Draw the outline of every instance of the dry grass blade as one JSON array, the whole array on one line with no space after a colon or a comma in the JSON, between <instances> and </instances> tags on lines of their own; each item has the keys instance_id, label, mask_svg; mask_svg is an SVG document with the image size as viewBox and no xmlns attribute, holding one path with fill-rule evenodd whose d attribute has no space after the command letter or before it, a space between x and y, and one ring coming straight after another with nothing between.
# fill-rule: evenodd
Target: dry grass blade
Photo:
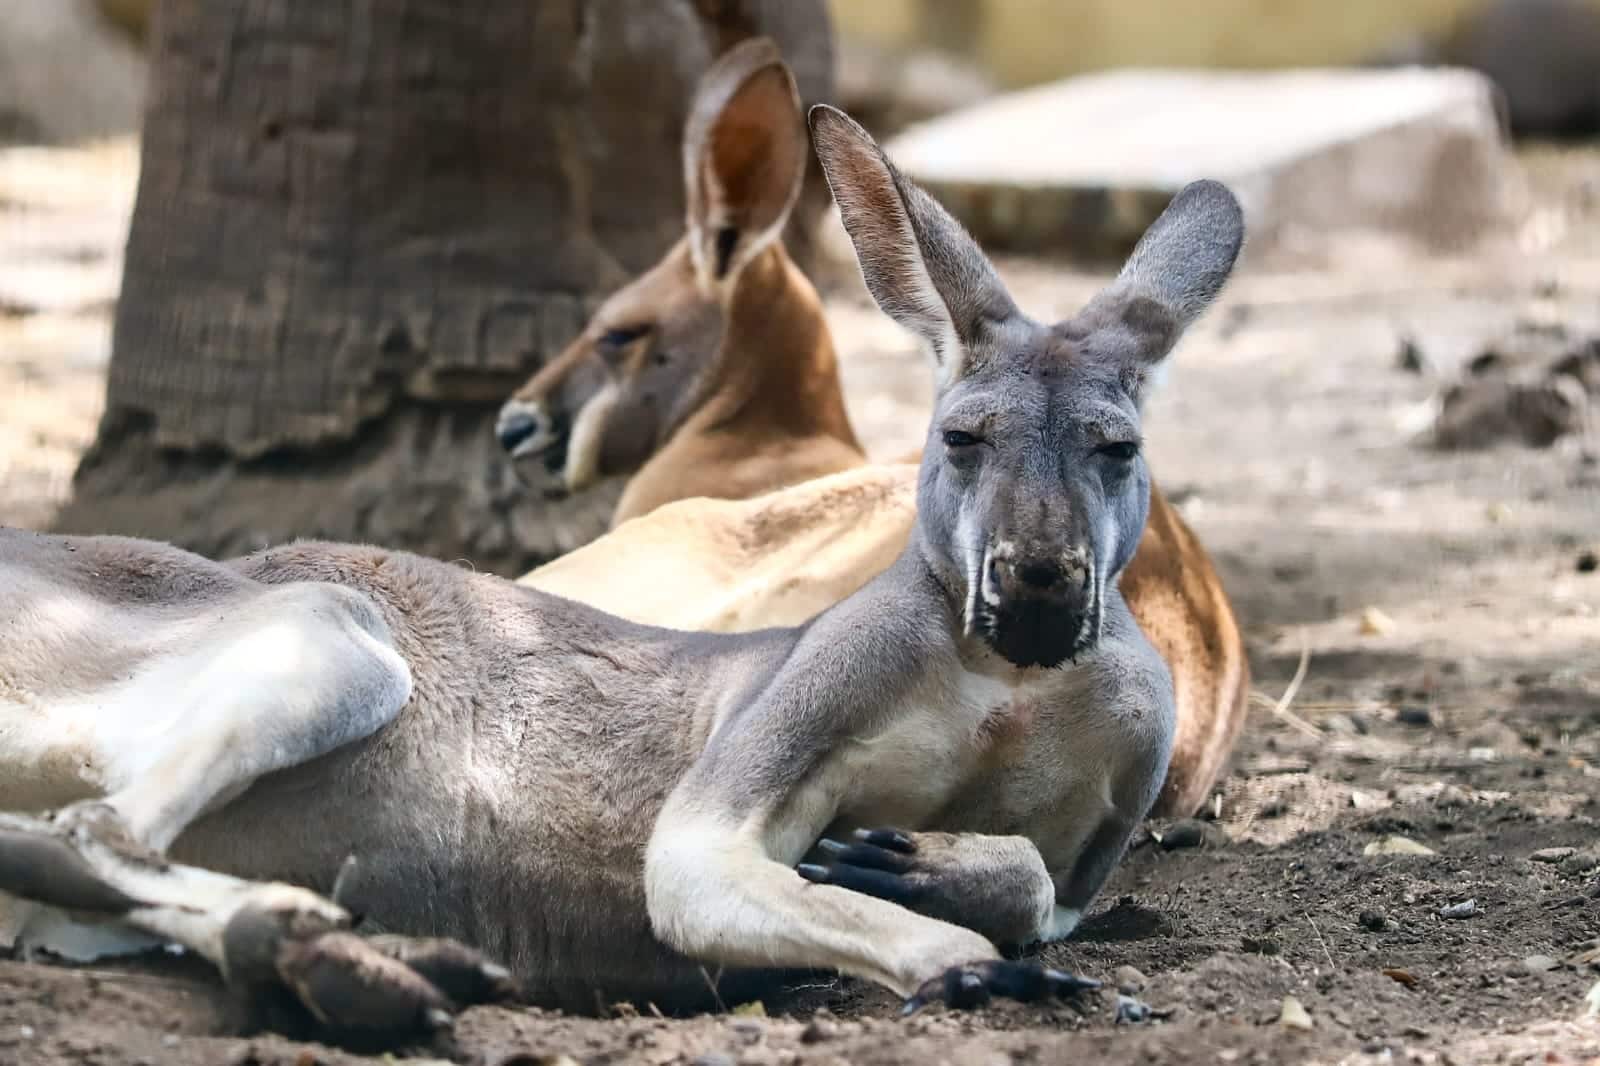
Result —
<instances>
[{"instance_id":1,"label":"dry grass blade","mask_svg":"<svg viewBox=\"0 0 1600 1066\"><path fill-rule=\"evenodd\" d=\"M1279 718L1309 738L1320 740L1323 734L1290 710L1295 698L1307 675L1310 658L1310 642L1307 630L1302 626L1299 630L1301 645L1301 652L1295 673L1281 696L1275 701L1263 694L1252 693L1260 702L1271 706L1273 716Z\"/></svg>"}]
</instances>

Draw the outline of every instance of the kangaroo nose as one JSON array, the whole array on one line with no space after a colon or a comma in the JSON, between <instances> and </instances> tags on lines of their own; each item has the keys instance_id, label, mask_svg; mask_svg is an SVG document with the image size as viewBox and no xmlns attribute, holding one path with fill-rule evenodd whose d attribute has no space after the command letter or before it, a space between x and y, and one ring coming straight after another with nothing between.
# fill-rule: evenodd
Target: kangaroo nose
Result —
<instances>
[{"instance_id":1,"label":"kangaroo nose","mask_svg":"<svg viewBox=\"0 0 1600 1066\"><path fill-rule=\"evenodd\" d=\"M515 455L519 446L535 436L540 427L540 421L537 415L526 407L509 405L501 413L497 421L495 431L500 444L509 453Z\"/></svg>"},{"instance_id":2,"label":"kangaroo nose","mask_svg":"<svg viewBox=\"0 0 1600 1066\"><path fill-rule=\"evenodd\" d=\"M1030 558L990 557L988 565L987 585L997 592L1008 595L1017 594L1032 597L1042 595L1056 596L1071 593L1085 579L1085 570L1070 554L1059 557L1037 556Z\"/></svg>"},{"instance_id":3,"label":"kangaroo nose","mask_svg":"<svg viewBox=\"0 0 1600 1066\"><path fill-rule=\"evenodd\" d=\"M1021 564L1017 569L1017 575L1024 584L1043 590L1052 588L1062 580L1064 572L1061 566L1053 561L1032 561Z\"/></svg>"}]
</instances>

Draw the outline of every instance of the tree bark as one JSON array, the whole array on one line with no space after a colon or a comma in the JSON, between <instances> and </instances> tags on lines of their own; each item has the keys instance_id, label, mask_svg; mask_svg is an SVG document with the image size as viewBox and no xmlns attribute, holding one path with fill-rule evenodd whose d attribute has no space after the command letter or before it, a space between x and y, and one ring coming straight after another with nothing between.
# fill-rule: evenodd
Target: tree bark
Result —
<instances>
[{"instance_id":1,"label":"tree bark","mask_svg":"<svg viewBox=\"0 0 1600 1066\"><path fill-rule=\"evenodd\" d=\"M164 0L156 12L141 174L115 323L106 414L58 527L159 537L217 556L302 536L371 541L513 573L589 539L603 529L617 485L562 502L526 499L489 431L498 402L578 330L600 297L661 255L683 228L680 134L694 82L718 52L756 32L773 36L790 62L808 104L832 93L832 37L823 0ZM810 189L802 213L813 219L823 199Z\"/></svg>"}]
</instances>

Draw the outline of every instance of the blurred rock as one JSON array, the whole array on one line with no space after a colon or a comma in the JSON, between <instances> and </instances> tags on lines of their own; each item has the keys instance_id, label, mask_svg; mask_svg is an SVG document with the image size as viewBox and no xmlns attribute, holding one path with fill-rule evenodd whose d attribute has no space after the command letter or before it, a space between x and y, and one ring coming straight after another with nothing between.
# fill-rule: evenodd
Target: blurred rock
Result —
<instances>
[{"instance_id":1,"label":"blurred rock","mask_svg":"<svg viewBox=\"0 0 1600 1066\"><path fill-rule=\"evenodd\" d=\"M1148 977L1136 968L1130 965L1123 965L1116 968L1114 972L1114 980L1119 991L1128 995L1136 995L1144 990L1148 985Z\"/></svg>"},{"instance_id":2,"label":"blurred rock","mask_svg":"<svg viewBox=\"0 0 1600 1066\"><path fill-rule=\"evenodd\" d=\"M1159 838L1159 843L1162 849L1168 851L1191 848L1210 847L1208 848L1225 847L1229 842L1228 834L1219 826L1197 820L1191 819L1174 823Z\"/></svg>"},{"instance_id":3,"label":"blurred rock","mask_svg":"<svg viewBox=\"0 0 1600 1066\"><path fill-rule=\"evenodd\" d=\"M1392 634L1397 628L1395 621L1385 612L1374 606L1370 606L1363 609L1359 621L1358 630L1362 636L1383 636Z\"/></svg>"},{"instance_id":4,"label":"blurred rock","mask_svg":"<svg viewBox=\"0 0 1600 1066\"><path fill-rule=\"evenodd\" d=\"M1600 132L1600 8L1590 0L1491 0L1467 10L1446 33L1432 37L1412 32L1398 38L1373 56L1369 66L1445 66L1476 70L1493 80L1501 92L1506 123L1518 137L1580 137Z\"/></svg>"},{"instance_id":5,"label":"blurred rock","mask_svg":"<svg viewBox=\"0 0 1600 1066\"><path fill-rule=\"evenodd\" d=\"M989 247L1019 251L1068 251L1093 255L1123 253L1184 183L1204 176L1228 182L1246 207L1253 252L1320 239L1338 231L1381 231L1433 249L1462 249L1489 237L1509 237L1525 212L1527 193L1521 173L1501 137L1491 82L1471 71L1364 71L1300 70L1276 72L1119 71L1081 77L1001 96L909 129L887 144L888 152L910 176L925 184Z\"/></svg>"},{"instance_id":6,"label":"blurred rock","mask_svg":"<svg viewBox=\"0 0 1600 1066\"><path fill-rule=\"evenodd\" d=\"M1503 442L1516 442L1532 447L1546 447L1565 436L1582 431L1589 405L1588 394L1576 378L1565 374L1536 377L1530 380L1502 374L1483 374L1454 384L1445 392L1433 433L1436 446L1447 449L1464 450L1490 447Z\"/></svg>"},{"instance_id":7,"label":"blurred rock","mask_svg":"<svg viewBox=\"0 0 1600 1066\"><path fill-rule=\"evenodd\" d=\"M1430 363L1425 353L1415 338L1403 334L1398 340L1396 359L1397 368L1408 373L1421 374L1430 369Z\"/></svg>"},{"instance_id":8,"label":"blurred rock","mask_svg":"<svg viewBox=\"0 0 1600 1066\"><path fill-rule=\"evenodd\" d=\"M0 0L0 143L60 144L137 130L142 112L146 78L144 59L136 44L104 18L92 0Z\"/></svg>"},{"instance_id":9,"label":"blurred rock","mask_svg":"<svg viewBox=\"0 0 1600 1066\"><path fill-rule=\"evenodd\" d=\"M1431 856L1437 854L1434 850L1412 839L1398 835L1390 835L1366 845L1363 850L1363 856L1387 856L1396 855Z\"/></svg>"},{"instance_id":10,"label":"blurred rock","mask_svg":"<svg viewBox=\"0 0 1600 1066\"><path fill-rule=\"evenodd\" d=\"M1285 996L1281 1004L1279 1018L1279 1024L1286 1028L1308 1031L1314 1029L1314 1023L1312 1017L1300 1001L1295 996Z\"/></svg>"},{"instance_id":11,"label":"blurred rock","mask_svg":"<svg viewBox=\"0 0 1600 1066\"><path fill-rule=\"evenodd\" d=\"M1445 64L1478 70L1491 78L1505 94L1506 119L1517 136L1583 137L1600 131L1600 8L1590 0L1492 0L1462 19L1438 49Z\"/></svg>"}]
</instances>

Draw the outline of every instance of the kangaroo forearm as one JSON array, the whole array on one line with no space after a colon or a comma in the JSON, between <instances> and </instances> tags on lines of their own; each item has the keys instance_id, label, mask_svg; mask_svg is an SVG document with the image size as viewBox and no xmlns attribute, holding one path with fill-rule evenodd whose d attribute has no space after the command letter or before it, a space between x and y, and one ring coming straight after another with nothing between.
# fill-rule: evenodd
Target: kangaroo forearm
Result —
<instances>
[{"instance_id":1,"label":"kangaroo forearm","mask_svg":"<svg viewBox=\"0 0 1600 1066\"><path fill-rule=\"evenodd\" d=\"M905 996L952 966L1000 957L992 942L973 931L911 912L894 904L831 886L809 884L788 867L767 858L756 848L706 826L661 832L652 842L646 864L646 891L650 918L656 935L675 949L704 962L733 966L830 969L880 983Z\"/></svg>"}]
</instances>

